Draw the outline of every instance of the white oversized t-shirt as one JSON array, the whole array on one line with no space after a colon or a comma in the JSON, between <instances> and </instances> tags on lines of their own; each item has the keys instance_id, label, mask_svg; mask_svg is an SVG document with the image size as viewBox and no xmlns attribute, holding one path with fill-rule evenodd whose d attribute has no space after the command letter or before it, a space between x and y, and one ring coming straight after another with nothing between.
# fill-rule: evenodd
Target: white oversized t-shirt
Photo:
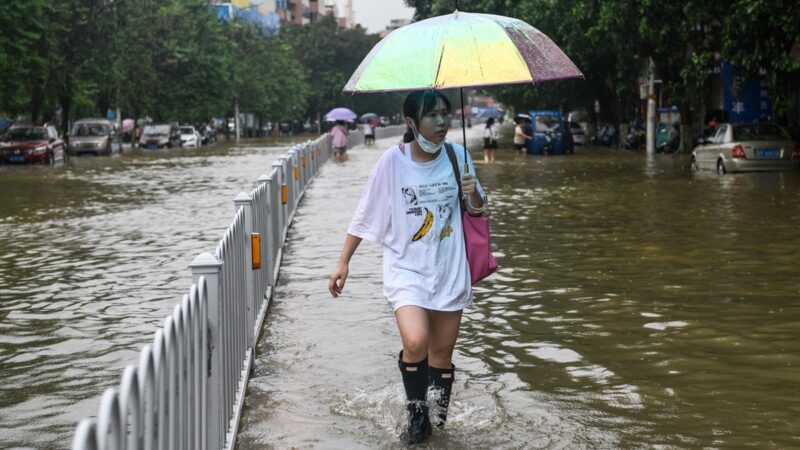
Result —
<instances>
[{"instance_id":1,"label":"white oversized t-shirt","mask_svg":"<svg viewBox=\"0 0 800 450\"><path fill-rule=\"evenodd\" d=\"M405 144L405 155L397 145L386 151L373 169L349 228L349 234L383 245L384 295L394 310L407 305L414 305L433 310L448 311L460 310L472 303L472 292L464 242L462 220L458 199L458 188L451 163L443 146L435 160L423 163L411 161L409 144ZM464 148L452 142L460 170L464 169ZM471 159L468 155L469 173L475 174ZM483 188L477 183L478 192L484 197Z\"/></svg>"}]
</instances>

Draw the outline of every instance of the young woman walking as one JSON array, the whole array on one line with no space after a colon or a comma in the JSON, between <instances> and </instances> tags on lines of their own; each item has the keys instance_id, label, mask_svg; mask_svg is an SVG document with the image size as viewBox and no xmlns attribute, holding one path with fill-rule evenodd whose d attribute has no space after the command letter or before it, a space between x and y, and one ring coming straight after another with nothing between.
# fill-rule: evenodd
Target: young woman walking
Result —
<instances>
[{"instance_id":1,"label":"young woman walking","mask_svg":"<svg viewBox=\"0 0 800 450\"><path fill-rule=\"evenodd\" d=\"M346 152L348 144L348 138L349 132L348 132L344 121L338 120L329 132L332 137L333 158L337 160L342 160L346 159Z\"/></svg>"},{"instance_id":2,"label":"young woman walking","mask_svg":"<svg viewBox=\"0 0 800 450\"><path fill-rule=\"evenodd\" d=\"M433 422L438 428L445 425L455 369L451 360L464 308L472 303L470 276L466 257L458 186L460 182L468 214L485 215L486 201L482 188L475 177L471 158L467 157L470 173L456 180L453 162L463 171L465 154L463 146L445 141L450 122L451 104L445 96L435 90L410 93L402 106L407 130L402 143L387 150L373 169L349 228L338 264L329 278L329 290L334 297L342 294L349 271L349 261L363 238L383 246L384 295L394 311L402 342L398 363L407 397L408 425L400 438L408 445L425 441L431 434L431 425L426 397L429 386L436 390Z\"/></svg>"}]
</instances>

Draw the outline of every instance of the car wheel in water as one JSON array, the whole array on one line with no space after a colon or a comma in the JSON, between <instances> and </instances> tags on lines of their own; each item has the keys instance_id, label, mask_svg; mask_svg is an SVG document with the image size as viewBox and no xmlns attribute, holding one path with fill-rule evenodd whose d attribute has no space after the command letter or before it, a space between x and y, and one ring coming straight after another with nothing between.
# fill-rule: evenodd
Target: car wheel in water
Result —
<instances>
[{"instance_id":1,"label":"car wheel in water","mask_svg":"<svg viewBox=\"0 0 800 450\"><path fill-rule=\"evenodd\" d=\"M718 160L717 165L717 174L719 175L723 175L727 173L724 164L722 160Z\"/></svg>"},{"instance_id":2,"label":"car wheel in water","mask_svg":"<svg viewBox=\"0 0 800 450\"><path fill-rule=\"evenodd\" d=\"M691 159L690 167L693 172L697 172L699 171L699 167L697 163L696 158L693 156Z\"/></svg>"}]
</instances>

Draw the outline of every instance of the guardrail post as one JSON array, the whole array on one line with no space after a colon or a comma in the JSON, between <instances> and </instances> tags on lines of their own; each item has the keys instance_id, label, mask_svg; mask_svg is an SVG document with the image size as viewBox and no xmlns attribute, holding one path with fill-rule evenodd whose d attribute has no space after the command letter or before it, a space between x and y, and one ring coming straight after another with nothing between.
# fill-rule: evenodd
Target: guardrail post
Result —
<instances>
[{"instance_id":1,"label":"guardrail post","mask_svg":"<svg viewBox=\"0 0 800 450\"><path fill-rule=\"evenodd\" d=\"M258 185L265 184L265 192L267 209L266 214L267 222L265 226L267 231L266 235L262 237L266 250L262 255L262 261L265 265L263 270L266 275L266 283L270 288L270 296L274 284L273 273L275 261L275 257L277 253L276 243L274 239L275 234L273 228L274 221L273 216L277 213L276 206L273 202L276 197L273 188L272 177L265 174L257 179Z\"/></svg>"},{"instance_id":2,"label":"guardrail post","mask_svg":"<svg viewBox=\"0 0 800 450\"><path fill-rule=\"evenodd\" d=\"M245 272L246 282L245 286L246 324L247 335L246 336L246 345L250 350L252 358L254 357L255 339L253 331L255 324L255 318L258 311L254 277L252 266L252 233L254 229L253 219L253 198L246 193L242 192L234 199L235 209L243 208L243 220L246 250L245 253Z\"/></svg>"},{"instance_id":3,"label":"guardrail post","mask_svg":"<svg viewBox=\"0 0 800 450\"><path fill-rule=\"evenodd\" d=\"M295 147L288 152L289 158L289 170L293 171L298 176L293 176L290 184L289 182L289 187L288 204L290 209L290 213L288 217L292 217L295 210L299 179L300 177L299 172L300 168L298 155ZM288 229L288 222L287 220L286 228Z\"/></svg>"},{"instance_id":4,"label":"guardrail post","mask_svg":"<svg viewBox=\"0 0 800 450\"><path fill-rule=\"evenodd\" d=\"M209 253L204 253L197 256L190 265L192 272L193 283L200 286L200 277L205 278L207 310L207 320L203 327L207 336L207 367L203 369L206 379L205 405L205 438L207 449L212 450L218 450L223 448L227 427L224 410L230 405L225 405L222 399L222 337L220 333L221 310L220 293L220 270L223 263Z\"/></svg>"},{"instance_id":5,"label":"guardrail post","mask_svg":"<svg viewBox=\"0 0 800 450\"><path fill-rule=\"evenodd\" d=\"M286 221L288 216L286 203L283 202L283 190L287 183L286 176L284 169L284 164L285 158L282 157L278 159L279 160L271 165L277 172L277 186L280 191L277 197L279 201L277 211L279 220L278 221L279 228L278 230L278 235L277 248L283 248L283 239Z\"/></svg>"}]
</instances>

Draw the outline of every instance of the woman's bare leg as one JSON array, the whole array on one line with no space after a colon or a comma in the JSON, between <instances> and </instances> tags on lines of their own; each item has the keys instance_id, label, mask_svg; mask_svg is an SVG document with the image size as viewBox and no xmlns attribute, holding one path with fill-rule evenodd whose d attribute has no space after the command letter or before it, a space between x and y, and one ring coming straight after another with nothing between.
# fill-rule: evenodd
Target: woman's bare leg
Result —
<instances>
[{"instance_id":1,"label":"woman's bare leg","mask_svg":"<svg viewBox=\"0 0 800 450\"><path fill-rule=\"evenodd\" d=\"M441 311L429 311L430 329L428 348L429 366L446 369L451 367L452 356L458 335L462 316L462 310L449 312Z\"/></svg>"},{"instance_id":2,"label":"woman's bare leg","mask_svg":"<svg viewBox=\"0 0 800 450\"><path fill-rule=\"evenodd\" d=\"M403 343L403 362L418 362L423 360L426 356L428 352L430 331L430 325L429 314L427 310L417 306L410 305L401 307L395 311L396 319Z\"/></svg>"}]
</instances>

